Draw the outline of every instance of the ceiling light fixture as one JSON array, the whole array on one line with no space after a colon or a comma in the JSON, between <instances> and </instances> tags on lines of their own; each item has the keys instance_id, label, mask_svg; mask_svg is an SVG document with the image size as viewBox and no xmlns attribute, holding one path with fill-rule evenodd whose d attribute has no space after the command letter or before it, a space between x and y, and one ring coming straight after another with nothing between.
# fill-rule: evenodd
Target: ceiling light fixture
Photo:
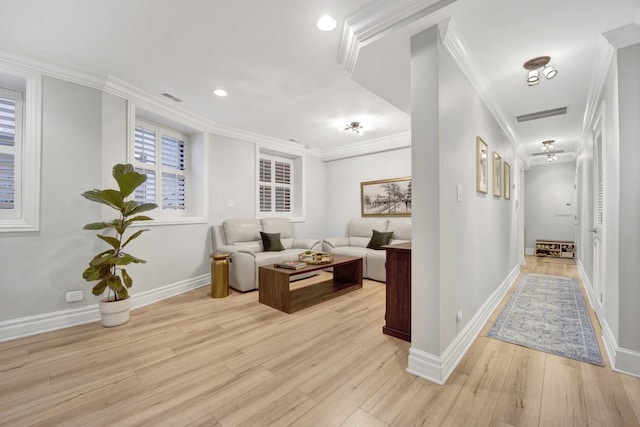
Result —
<instances>
[{"instance_id":1,"label":"ceiling light fixture","mask_svg":"<svg viewBox=\"0 0 640 427\"><path fill-rule=\"evenodd\" d=\"M547 162L551 162L557 160L558 158L557 154L547 154L547 158L546 160Z\"/></svg>"},{"instance_id":2,"label":"ceiling light fixture","mask_svg":"<svg viewBox=\"0 0 640 427\"><path fill-rule=\"evenodd\" d=\"M541 67L543 70L542 72L546 79L550 79L556 76L557 72L558 71L549 65L550 60L550 56L541 56L529 60L524 63L523 66L526 70L529 70L527 80L528 86L536 86L539 82L539 76L538 71Z\"/></svg>"},{"instance_id":3,"label":"ceiling light fixture","mask_svg":"<svg viewBox=\"0 0 640 427\"><path fill-rule=\"evenodd\" d=\"M317 27L322 31L328 32L333 30L337 27L337 22L335 18L334 18L329 15L322 15L317 22Z\"/></svg>"},{"instance_id":4,"label":"ceiling light fixture","mask_svg":"<svg viewBox=\"0 0 640 427\"><path fill-rule=\"evenodd\" d=\"M223 89L217 89L213 90L214 95L221 97L224 97L228 95L227 91Z\"/></svg>"},{"instance_id":5,"label":"ceiling light fixture","mask_svg":"<svg viewBox=\"0 0 640 427\"><path fill-rule=\"evenodd\" d=\"M350 130L354 132L360 136L362 136L364 132L363 131L363 127L361 123L357 121L353 121L355 122L351 122L346 125L345 126L343 130L345 131L349 131Z\"/></svg>"},{"instance_id":6,"label":"ceiling light fixture","mask_svg":"<svg viewBox=\"0 0 640 427\"><path fill-rule=\"evenodd\" d=\"M555 140L546 140L542 142L541 151L544 152L549 152L554 151L555 148L553 144L554 144Z\"/></svg>"}]
</instances>

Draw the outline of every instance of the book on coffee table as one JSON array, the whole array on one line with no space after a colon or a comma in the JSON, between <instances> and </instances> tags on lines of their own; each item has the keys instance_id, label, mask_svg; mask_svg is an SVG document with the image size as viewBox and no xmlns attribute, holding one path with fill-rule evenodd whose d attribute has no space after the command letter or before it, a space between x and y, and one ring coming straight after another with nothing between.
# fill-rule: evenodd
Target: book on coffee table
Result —
<instances>
[{"instance_id":1,"label":"book on coffee table","mask_svg":"<svg viewBox=\"0 0 640 427\"><path fill-rule=\"evenodd\" d=\"M275 268L281 268L297 270L306 266L306 263L297 261L284 261L286 262L276 263L274 265Z\"/></svg>"}]
</instances>

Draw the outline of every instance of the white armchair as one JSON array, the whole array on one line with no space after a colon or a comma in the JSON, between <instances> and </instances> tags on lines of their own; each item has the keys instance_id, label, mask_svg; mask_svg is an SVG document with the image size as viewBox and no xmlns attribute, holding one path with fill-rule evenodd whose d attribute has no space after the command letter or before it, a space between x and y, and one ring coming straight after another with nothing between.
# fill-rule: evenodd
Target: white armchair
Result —
<instances>
[{"instance_id":1,"label":"white armchair","mask_svg":"<svg viewBox=\"0 0 640 427\"><path fill-rule=\"evenodd\" d=\"M298 259L298 254L307 250L320 251L322 246L321 241L317 239L301 239L295 238L295 233L292 223L286 218L265 218L261 219L233 219L225 220L222 225L214 225L211 230L212 246L215 253L230 253L229 266L229 285L239 291L250 291L258 288L258 267L286 261ZM263 241L260 232L267 233L279 233L281 243L285 250L275 251L264 251Z\"/></svg>"}]
</instances>

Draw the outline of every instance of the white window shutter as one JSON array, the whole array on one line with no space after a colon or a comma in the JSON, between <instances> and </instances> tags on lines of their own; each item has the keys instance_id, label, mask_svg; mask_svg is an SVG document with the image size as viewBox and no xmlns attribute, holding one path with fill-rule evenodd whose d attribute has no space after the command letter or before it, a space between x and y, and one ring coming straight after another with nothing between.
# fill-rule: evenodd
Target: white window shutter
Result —
<instances>
[{"instance_id":1,"label":"white window shutter","mask_svg":"<svg viewBox=\"0 0 640 427\"><path fill-rule=\"evenodd\" d=\"M0 153L0 209L14 209L15 205L15 171L14 156L11 154Z\"/></svg>"},{"instance_id":2,"label":"white window shutter","mask_svg":"<svg viewBox=\"0 0 640 427\"><path fill-rule=\"evenodd\" d=\"M0 210L13 210L16 206L16 184L15 180L16 168L15 160L16 134L16 104L15 100L4 96L0 96L0 193Z\"/></svg>"}]
</instances>

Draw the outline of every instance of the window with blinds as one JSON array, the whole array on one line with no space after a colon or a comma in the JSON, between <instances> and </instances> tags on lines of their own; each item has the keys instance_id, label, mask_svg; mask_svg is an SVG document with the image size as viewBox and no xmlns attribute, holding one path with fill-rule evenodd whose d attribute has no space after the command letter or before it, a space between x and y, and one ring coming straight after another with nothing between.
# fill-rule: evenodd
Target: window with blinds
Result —
<instances>
[{"instance_id":1,"label":"window with blinds","mask_svg":"<svg viewBox=\"0 0 640 427\"><path fill-rule=\"evenodd\" d=\"M186 214L187 208L187 147L187 137L174 130L165 128L157 124L137 119L134 135L134 165L139 172L147 175L146 183L135 190L135 200L142 203L156 203L160 208L160 214L171 215L170 212L182 215Z\"/></svg>"},{"instance_id":2,"label":"window with blinds","mask_svg":"<svg viewBox=\"0 0 640 427\"><path fill-rule=\"evenodd\" d=\"M292 160L269 155L262 154L259 161L259 181L258 186L259 212L265 213L291 214L292 210L293 182L292 183L293 171L293 164Z\"/></svg>"},{"instance_id":3,"label":"window with blinds","mask_svg":"<svg viewBox=\"0 0 640 427\"><path fill-rule=\"evenodd\" d=\"M14 216L12 214L16 208L16 193L19 189L18 184L16 180L17 170L16 158L19 153L20 143L17 139L16 129L19 129L21 125L20 120L21 115L17 109L17 101L22 100L22 93L7 89L0 88L0 212L4 212L3 216Z\"/></svg>"}]
</instances>

